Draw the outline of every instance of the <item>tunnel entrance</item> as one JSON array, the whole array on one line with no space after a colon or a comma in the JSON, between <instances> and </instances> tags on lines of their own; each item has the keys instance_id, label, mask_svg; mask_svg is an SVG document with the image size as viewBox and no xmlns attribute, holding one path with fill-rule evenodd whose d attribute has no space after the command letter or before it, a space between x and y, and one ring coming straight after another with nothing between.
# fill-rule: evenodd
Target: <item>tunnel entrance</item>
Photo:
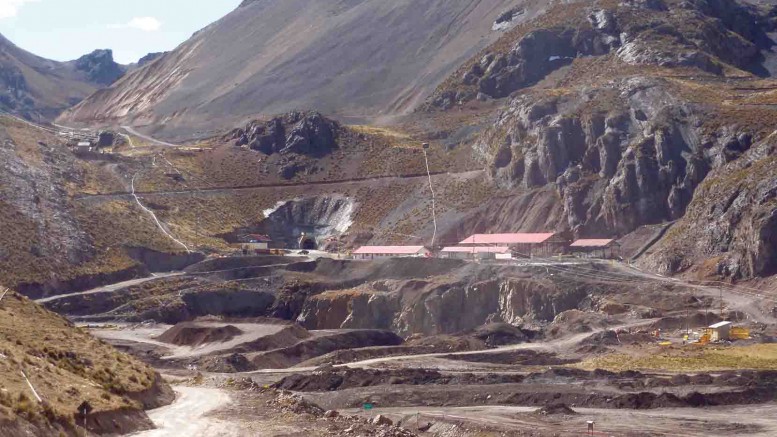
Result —
<instances>
[{"instance_id":1,"label":"tunnel entrance","mask_svg":"<svg viewBox=\"0 0 777 437\"><path fill-rule=\"evenodd\" d=\"M269 247L295 250L326 250L324 242L333 237L338 237L348 231L352 224L352 216L356 209L356 204L351 198L337 194L283 201L276 204L274 208L264 211L264 218L255 225L235 231L231 234L259 234L269 236L272 241Z\"/></svg>"},{"instance_id":2,"label":"tunnel entrance","mask_svg":"<svg viewBox=\"0 0 777 437\"><path fill-rule=\"evenodd\" d=\"M314 238L306 236L301 238L301 241L299 245L301 250L317 250L318 246Z\"/></svg>"}]
</instances>

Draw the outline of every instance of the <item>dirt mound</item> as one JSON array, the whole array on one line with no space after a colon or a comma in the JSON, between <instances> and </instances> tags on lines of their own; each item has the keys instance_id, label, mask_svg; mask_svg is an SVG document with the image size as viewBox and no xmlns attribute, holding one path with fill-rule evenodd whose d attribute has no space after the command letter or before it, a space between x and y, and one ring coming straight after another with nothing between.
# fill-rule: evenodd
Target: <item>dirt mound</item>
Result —
<instances>
[{"instance_id":1,"label":"dirt mound","mask_svg":"<svg viewBox=\"0 0 777 437\"><path fill-rule=\"evenodd\" d=\"M568 310L557 315L547 330L547 334L549 338L559 338L571 334L591 332L599 328L605 328L608 324L604 315L598 313L586 312L578 310Z\"/></svg>"},{"instance_id":2,"label":"dirt mound","mask_svg":"<svg viewBox=\"0 0 777 437\"><path fill-rule=\"evenodd\" d=\"M298 325L292 324L276 333L258 339L254 341L242 344L235 348L232 352L240 353L263 352L293 346L301 341L314 337L310 332Z\"/></svg>"},{"instance_id":3,"label":"dirt mound","mask_svg":"<svg viewBox=\"0 0 777 437\"><path fill-rule=\"evenodd\" d=\"M648 343L653 343L656 339L647 333L639 333L617 332L612 330L608 330L593 334L581 342L581 345L586 346L606 346L629 345Z\"/></svg>"},{"instance_id":4,"label":"dirt mound","mask_svg":"<svg viewBox=\"0 0 777 437\"><path fill-rule=\"evenodd\" d=\"M190 346L195 347L204 344L230 341L244 332L232 325L220 325L200 324L196 322L184 322L178 324L166 331L156 339L166 343L182 346Z\"/></svg>"},{"instance_id":5,"label":"dirt mound","mask_svg":"<svg viewBox=\"0 0 777 437\"><path fill-rule=\"evenodd\" d=\"M329 369L311 374L294 374L283 379L274 385L275 388L304 392L320 392L346 390L352 388L391 385L487 385L519 383L523 381L524 377L520 375L502 374L465 374L445 375L435 370L419 369L405 369L389 370L339 368L341 369Z\"/></svg>"},{"instance_id":6,"label":"dirt mound","mask_svg":"<svg viewBox=\"0 0 777 437\"><path fill-rule=\"evenodd\" d=\"M673 330L689 328L705 327L723 320L718 314L714 313L697 312L687 317L665 317L651 325L651 329Z\"/></svg>"},{"instance_id":7,"label":"dirt mound","mask_svg":"<svg viewBox=\"0 0 777 437\"><path fill-rule=\"evenodd\" d=\"M267 369L288 368L310 359L338 350L352 349L375 346L396 346L403 343L403 339L390 331L372 330L360 330L343 332L325 336L307 339L292 346L252 355L249 359L258 369Z\"/></svg>"},{"instance_id":8,"label":"dirt mound","mask_svg":"<svg viewBox=\"0 0 777 437\"><path fill-rule=\"evenodd\" d=\"M517 365L533 366L538 365L545 366L571 364L579 361L558 358L554 353L537 352L530 350L518 350L512 351L493 353L484 353L461 355L448 355L443 358L459 361L496 364Z\"/></svg>"},{"instance_id":9,"label":"dirt mound","mask_svg":"<svg viewBox=\"0 0 777 437\"><path fill-rule=\"evenodd\" d=\"M546 415L577 415L578 413L564 403L551 403L535 411L535 414Z\"/></svg>"},{"instance_id":10,"label":"dirt mound","mask_svg":"<svg viewBox=\"0 0 777 437\"><path fill-rule=\"evenodd\" d=\"M443 382L444 378L438 371L419 369L404 369L393 371L387 371L367 369L346 369L342 370L332 370L315 373L311 375L296 374L284 378L272 387L276 388L304 392L336 391L351 388L384 385L397 385L401 384L410 385L439 384Z\"/></svg>"},{"instance_id":11,"label":"dirt mound","mask_svg":"<svg viewBox=\"0 0 777 437\"><path fill-rule=\"evenodd\" d=\"M485 342L488 347L495 347L523 343L528 340L528 336L518 327L504 323L492 323L481 327L475 330L473 336Z\"/></svg>"}]
</instances>

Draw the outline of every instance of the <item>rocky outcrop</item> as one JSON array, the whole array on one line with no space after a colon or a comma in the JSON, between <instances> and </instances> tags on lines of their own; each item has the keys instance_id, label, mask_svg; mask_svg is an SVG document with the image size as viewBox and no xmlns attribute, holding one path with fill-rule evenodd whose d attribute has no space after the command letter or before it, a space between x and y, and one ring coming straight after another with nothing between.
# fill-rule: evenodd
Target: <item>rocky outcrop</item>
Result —
<instances>
[{"instance_id":1,"label":"rocky outcrop","mask_svg":"<svg viewBox=\"0 0 777 437\"><path fill-rule=\"evenodd\" d=\"M76 69L85 73L89 81L105 86L112 84L117 80L125 73L125 69L113 60L113 51L107 48L102 50L96 50L89 54L83 56L75 61L75 65Z\"/></svg>"},{"instance_id":2,"label":"rocky outcrop","mask_svg":"<svg viewBox=\"0 0 777 437\"><path fill-rule=\"evenodd\" d=\"M741 159L727 164L715 171L701 184L685 216L673 228L650 256L644 261L645 265L668 274L673 274L694 268L701 277L720 276L735 279L745 279L759 276L764 277L777 274L777 163L775 142L771 138L760 145L748 151Z\"/></svg>"},{"instance_id":3,"label":"rocky outcrop","mask_svg":"<svg viewBox=\"0 0 777 437\"><path fill-rule=\"evenodd\" d=\"M404 336L415 334L435 335L440 334L453 334L472 330L490 322L505 322L517 326L526 321L550 321L561 312L578 307L586 295L585 291L572 289L562 290L551 283L520 279L505 279L471 283L459 283L439 284L420 281L388 281L372 284L371 288L358 291L324 293L308 299L297 321L309 329L352 329L369 326L392 330Z\"/></svg>"},{"instance_id":4,"label":"rocky outcrop","mask_svg":"<svg viewBox=\"0 0 777 437\"><path fill-rule=\"evenodd\" d=\"M155 61L167 53L168 52L153 52L155 53L150 53L146 55L139 59L137 63L137 68L140 68Z\"/></svg>"},{"instance_id":5,"label":"rocky outcrop","mask_svg":"<svg viewBox=\"0 0 777 437\"><path fill-rule=\"evenodd\" d=\"M315 112L306 113L298 112L291 112L283 116L273 118L267 122L253 121L244 128L235 130L230 134L228 139L234 140L236 147L245 146L268 155L277 154L298 154L319 157L327 155L337 147L337 135L340 128L339 124Z\"/></svg>"},{"instance_id":6,"label":"rocky outcrop","mask_svg":"<svg viewBox=\"0 0 777 437\"><path fill-rule=\"evenodd\" d=\"M551 184L556 188L564 208L564 217L558 227L574 231L578 234L623 235L642 225L674 220L683 216L696 188L704 179L710 169L718 167L752 145L752 137L750 133L725 130L712 135L705 135L695 124L702 112L698 107L676 98L665 80L645 78L615 80L603 87L563 97L536 98L532 95L515 99L478 146L490 164L492 176L504 187L531 189ZM609 109L591 110L585 102L606 100L610 103Z\"/></svg>"},{"instance_id":7,"label":"rocky outcrop","mask_svg":"<svg viewBox=\"0 0 777 437\"><path fill-rule=\"evenodd\" d=\"M768 75L761 50L770 49L773 44L767 35L775 26L774 22L756 9L733 1L703 0L680 2L655 1L626 1L609 8L587 7L575 8L559 6L549 11L543 26L515 32L516 36L509 34L478 58L463 66L452 80L445 83L432 95L426 108L446 110L474 99L483 100L508 97L515 91L534 85L551 73L579 58L612 54L627 64L693 68L715 74L722 74L726 63L757 74ZM505 44L505 39L515 38L514 42Z\"/></svg>"}]
</instances>

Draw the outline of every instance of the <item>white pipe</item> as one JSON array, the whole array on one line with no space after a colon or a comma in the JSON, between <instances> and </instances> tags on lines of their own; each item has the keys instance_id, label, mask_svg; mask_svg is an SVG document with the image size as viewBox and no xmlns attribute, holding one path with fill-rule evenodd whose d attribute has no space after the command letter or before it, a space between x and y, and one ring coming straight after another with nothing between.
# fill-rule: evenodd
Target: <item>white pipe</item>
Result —
<instances>
[{"instance_id":1,"label":"white pipe","mask_svg":"<svg viewBox=\"0 0 777 437\"><path fill-rule=\"evenodd\" d=\"M137 172L133 177L131 183L131 193L135 200L138 205L153 218L156 224L161 231L172 240L185 249L187 253L191 253L191 250L184 243L177 239L166 230L159 220L154 212L148 208L147 208L141 203L139 198L135 192L134 182L137 175Z\"/></svg>"},{"instance_id":2,"label":"white pipe","mask_svg":"<svg viewBox=\"0 0 777 437\"><path fill-rule=\"evenodd\" d=\"M432 210L434 229L432 240L432 249L434 249L436 240L437 230L438 230L436 216L436 202L435 195L433 187L431 174L429 165L428 156L426 149L422 149L424 154L427 172L428 177L429 181L429 185L432 197Z\"/></svg>"}]
</instances>

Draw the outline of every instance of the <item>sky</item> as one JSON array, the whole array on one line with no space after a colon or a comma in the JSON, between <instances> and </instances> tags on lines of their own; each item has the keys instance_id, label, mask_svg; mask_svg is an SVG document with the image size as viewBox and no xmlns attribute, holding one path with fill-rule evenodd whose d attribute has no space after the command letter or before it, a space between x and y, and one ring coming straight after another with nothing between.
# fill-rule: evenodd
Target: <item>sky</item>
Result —
<instances>
[{"instance_id":1,"label":"sky","mask_svg":"<svg viewBox=\"0 0 777 437\"><path fill-rule=\"evenodd\" d=\"M186 40L195 32L217 20L236 8L243 0L0 0L0 33L23 49L45 58L61 61L69 61L98 49L112 49L117 62L125 64L135 62L147 53L171 50Z\"/></svg>"}]
</instances>

